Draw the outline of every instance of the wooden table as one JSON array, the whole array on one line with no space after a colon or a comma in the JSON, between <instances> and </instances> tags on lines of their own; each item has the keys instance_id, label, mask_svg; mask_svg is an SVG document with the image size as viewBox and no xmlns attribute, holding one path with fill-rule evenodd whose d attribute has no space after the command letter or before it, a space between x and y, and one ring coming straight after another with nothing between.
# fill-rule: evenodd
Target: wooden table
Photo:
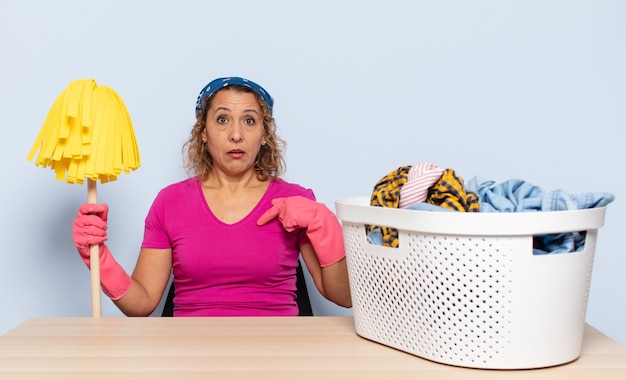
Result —
<instances>
[{"instance_id":1,"label":"wooden table","mask_svg":"<svg viewBox=\"0 0 626 380\"><path fill-rule=\"evenodd\" d=\"M626 379L626 349L589 325L585 329L583 353L579 359L571 363L551 368L527 370L485 370L460 368L432 362L365 339L355 334L352 317L166 318L33 318L0 337L0 380L23 379L164 379L177 380L200 379L315 379L319 380L384 379L388 380L407 379L427 380L470 379L482 380L497 379L595 379Z\"/></svg>"}]
</instances>

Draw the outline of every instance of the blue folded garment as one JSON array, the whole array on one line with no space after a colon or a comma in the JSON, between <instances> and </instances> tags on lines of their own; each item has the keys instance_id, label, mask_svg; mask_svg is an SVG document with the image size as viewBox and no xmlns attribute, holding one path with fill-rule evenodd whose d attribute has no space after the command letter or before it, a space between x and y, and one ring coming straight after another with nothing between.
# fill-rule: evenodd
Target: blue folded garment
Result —
<instances>
[{"instance_id":1,"label":"blue folded garment","mask_svg":"<svg viewBox=\"0 0 626 380\"><path fill-rule=\"evenodd\" d=\"M480 197L480 212L525 212L548 211L561 211L603 207L612 202L616 198L613 194L605 192L587 192L576 194L570 194L564 190L560 189L549 191L545 191L541 188L519 179L512 179L499 183L478 177L473 177L466 184L466 190L473 192ZM561 253L583 251L586 231L539 235L533 237L533 254Z\"/></svg>"},{"instance_id":2,"label":"blue folded garment","mask_svg":"<svg viewBox=\"0 0 626 380\"><path fill-rule=\"evenodd\" d=\"M466 191L474 192L480 197L480 212L517 212L540 211L556 211L581 209L605 206L614 200L614 195L606 192L588 192L577 194L570 194L561 189L550 191L545 191L539 187L518 179L513 179L498 183L492 180L486 180L479 177L473 177L466 184Z\"/></svg>"}]
</instances>

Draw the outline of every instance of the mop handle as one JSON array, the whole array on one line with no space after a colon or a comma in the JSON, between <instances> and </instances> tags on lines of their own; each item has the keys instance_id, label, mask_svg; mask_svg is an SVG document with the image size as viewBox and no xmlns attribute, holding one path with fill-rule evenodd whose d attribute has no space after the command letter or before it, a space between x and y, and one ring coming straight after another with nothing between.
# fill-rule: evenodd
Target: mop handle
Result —
<instances>
[{"instance_id":1,"label":"mop handle","mask_svg":"<svg viewBox=\"0 0 626 380\"><path fill-rule=\"evenodd\" d=\"M92 317L101 317L101 307L100 276L100 269L99 244L92 244L90 247L90 266L91 280L92 302ZM88 179L88 203L97 204L97 190L96 181Z\"/></svg>"}]
</instances>

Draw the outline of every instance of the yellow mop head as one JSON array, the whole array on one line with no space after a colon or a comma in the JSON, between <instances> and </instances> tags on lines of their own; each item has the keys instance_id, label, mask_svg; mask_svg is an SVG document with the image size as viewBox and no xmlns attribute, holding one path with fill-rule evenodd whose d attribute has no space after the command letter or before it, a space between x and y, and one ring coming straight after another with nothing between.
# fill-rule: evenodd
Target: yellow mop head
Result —
<instances>
[{"instance_id":1,"label":"yellow mop head","mask_svg":"<svg viewBox=\"0 0 626 380\"><path fill-rule=\"evenodd\" d=\"M127 174L140 167L140 159L131 119L123 101L114 90L106 86L98 86L94 79L74 80L58 97L52 106L47 116L36 140L27 157L30 162L38 150L40 152L35 161L36 166L52 168L56 173L56 178L71 183L83 183L86 178L103 183L114 181L123 172Z\"/></svg>"}]
</instances>

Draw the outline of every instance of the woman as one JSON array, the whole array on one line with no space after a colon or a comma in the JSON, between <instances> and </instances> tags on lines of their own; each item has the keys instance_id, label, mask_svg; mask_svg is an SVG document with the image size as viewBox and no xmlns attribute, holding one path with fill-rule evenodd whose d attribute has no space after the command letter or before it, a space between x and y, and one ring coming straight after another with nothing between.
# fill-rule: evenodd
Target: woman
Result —
<instances>
[{"instance_id":1,"label":"woman","mask_svg":"<svg viewBox=\"0 0 626 380\"><path fill-rule=\"evenodd\" d=\"M280 178L283 170L283 142L275 133L272 96L257 84L237 76L213 80L200 92L196 106L196 122L185 145L187 170L194 176L160 190L146 217L144 239L132 277L116 262L106 245L107 205L83 204L73 224L74 242L84 262L89 266L89 244L100 244L100 281L104 291L127 316L149 316L160 302L172 271L176 292L174 300L174 316L298 315L298 308L295 299L296 267L301 254L317 288L324 297L341 306L350 307L351 303L341 225L333 213L321 203L316 202L313 192L298 185L288 183Z\"/></svg>"}]
</instances>

